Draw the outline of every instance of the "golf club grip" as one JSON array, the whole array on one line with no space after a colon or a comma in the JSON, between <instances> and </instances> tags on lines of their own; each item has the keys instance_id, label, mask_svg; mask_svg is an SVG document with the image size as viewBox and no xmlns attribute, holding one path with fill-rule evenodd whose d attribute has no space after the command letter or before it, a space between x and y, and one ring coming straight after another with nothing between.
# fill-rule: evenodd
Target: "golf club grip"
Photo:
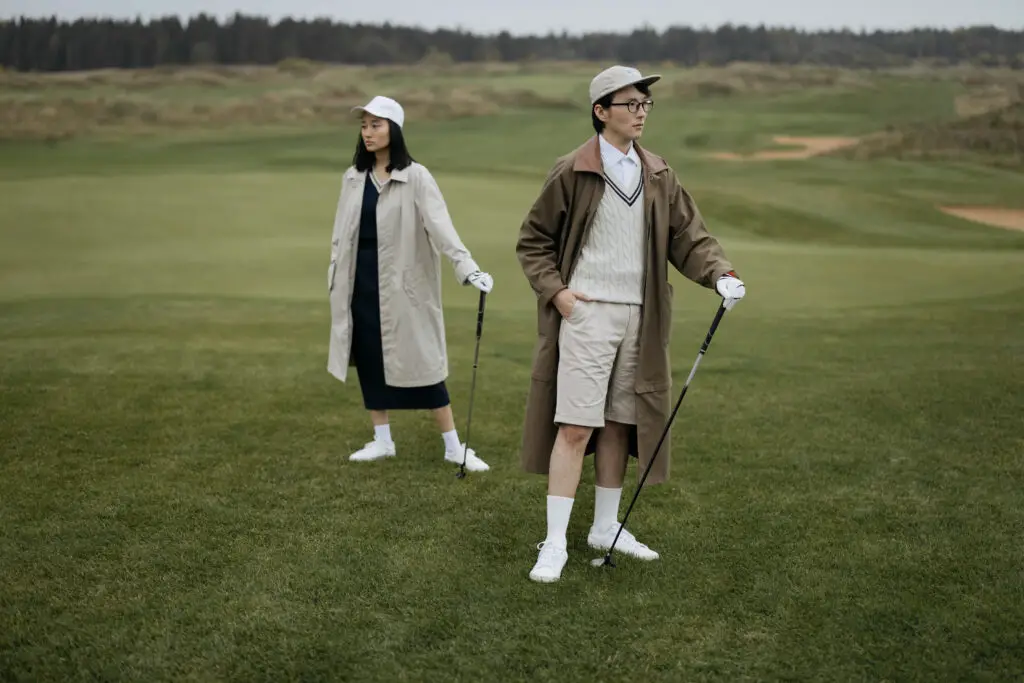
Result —
<instances>
[{"instance_id":1,"label":"golf club grip","mask_svg":"<svg viewBox=\"0 0 1024 683\"><path fill-rule=\"evenodd\" d=\"M719 308L702 345L701 350L702 353L706 351L710 344L713 336L726 311L723 299L723 303Z\"/></svg>"},{"instance_id":2,"label":"golf club grip","mask_svg":"<svg viewBox=\"0 0 1024 683\"><path fill-rule=\"evenodd\" d=\"M479 296L478 315L476 334L478 338L482 335L482 328L485 306L486 292L481 291Z\"/></svg>"}]
</instances>

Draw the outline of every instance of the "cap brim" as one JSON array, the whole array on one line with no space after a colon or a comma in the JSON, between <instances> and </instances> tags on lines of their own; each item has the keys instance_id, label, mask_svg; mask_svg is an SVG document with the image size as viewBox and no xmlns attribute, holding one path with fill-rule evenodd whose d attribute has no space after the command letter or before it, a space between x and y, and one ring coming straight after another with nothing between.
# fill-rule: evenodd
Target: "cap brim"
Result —
<instances>
[{"instance_id":1,"label":"cap brim","mask_svg":"<svg viewBox=\"0 0 1024 683\"><path fill-rule=\"evenodd\" d=\"M652 74L632 84L633 85L643 84L648 86L660 80L662 76L659 74Z\"/></svg>"},{"instance_id":2,"label":"cap brim","mask_svg":"<svg viewBox=\"0 0 1024 683\"><path fill-rule=\"evenodd\" d=\"M373 116L392 122L401 127L399 123L393 119L386 113L373 110L375 109L362 106L354 106L351 111L354 113L367 113Z\"/></svg>"},{"instance_id":3,"label":"cap brim","mask_svg":"<svg viewBox=\"0 0 1024 683\"><path fill-rule=\"evenodd\" d=\"M592 104L595 103L602 98L612 93L628 87L639 85L644 85L648 86L658 81L663 77L659 74L653 74L637 80L628 82L603 92L593 100Z\"/></svg>"},{"instance_id":4,"label":"cap brim","mask_svg":"<svg viewBox=\"0 0 1024 683\"><path fill-rule=\"evenodd\" d=\"M649 86L661 79L661 74L653 74L637 80L630 82L616 89L618 90L626 87L642 85Z\"/></svg>"}]
</instances>

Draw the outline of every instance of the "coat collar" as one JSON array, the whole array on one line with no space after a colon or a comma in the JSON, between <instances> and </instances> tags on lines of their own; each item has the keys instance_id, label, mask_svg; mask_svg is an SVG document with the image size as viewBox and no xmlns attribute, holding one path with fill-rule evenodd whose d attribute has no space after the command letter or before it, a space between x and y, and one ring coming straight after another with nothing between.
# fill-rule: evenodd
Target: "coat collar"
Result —
<instances>
[{"instance_id":1,"label":"coat collar","mask_svg":"<svg viewBox=\"0 0 1024 683\"><path fill-rule=\"evenodd\" d=\"M401 169L397 169L391 172L390 179L395 181L404 182L402 183L408 182L409 178L409 173L411 166L407 166L406 168Z\"/></svg>"},{"instance_id":2,"label":"coat collar","mask_svg":"<svg viewBox=\"0 0 1024 683\"><path fill-rule=\"evenodd\" d=\"M596 134L576 150L573 170L577 172L588 172L600 175L603 171L603 167L599 140ZM647 151L634 141L633 148L639 156L641 164L646 173L653 174L666 170L667 166L663 159Z\"/></svg>"},{"instance_id":3,"label":"coat collar","mask_svg":"<svg viewBox=\"0 0 1024 683\"><path fill-rule=\"evenodd\" d=\"M392 171L390 179L405 183L409 181L411 165L403 169L399 169ZM351 166L345 174L344 177L349 180L366 177L366 172L357 170L355 166Z\"/></svg>"}]
</instances>

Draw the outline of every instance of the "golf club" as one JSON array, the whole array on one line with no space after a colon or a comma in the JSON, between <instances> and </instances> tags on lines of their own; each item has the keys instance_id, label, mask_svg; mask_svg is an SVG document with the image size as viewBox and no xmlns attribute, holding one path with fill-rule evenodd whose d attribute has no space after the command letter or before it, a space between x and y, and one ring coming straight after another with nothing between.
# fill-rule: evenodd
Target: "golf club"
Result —
<instances>
[{"instance_id":1,"label":"golf club","mask_svg":"<svg viewBox=\"0 0 1024 683\"><path fill-rule=\"evenodd\" d=\"M736 299L723 299L680 394L673 410L664 428L656 446L653 454L643 474L629 506L610 547L603 558L596 558L590 562L595 566L615 566L612 560L612 553L621 532L625 527L629 516L670 428L678 411L692 379L702 358L710 345L713 336L725 312L735 304Z\"/></svg>"},{"instance_id":2,"label":"golf club","mask_svg":"<svg viewBox=\"0 0 1024 683\"><path fill-rule=\"evenodd\" d=\"M465 471L465 463L469 448L471 423L474 396L479 354L480 344L485 306L486 292L481 291L479 296L478 313L476 332L476 345L473 366L473 371L467 418L466 437L462 461L460 465L459 471L456 475L457 479L462 479L466 476Z\"/></svg>"}]
</instances>

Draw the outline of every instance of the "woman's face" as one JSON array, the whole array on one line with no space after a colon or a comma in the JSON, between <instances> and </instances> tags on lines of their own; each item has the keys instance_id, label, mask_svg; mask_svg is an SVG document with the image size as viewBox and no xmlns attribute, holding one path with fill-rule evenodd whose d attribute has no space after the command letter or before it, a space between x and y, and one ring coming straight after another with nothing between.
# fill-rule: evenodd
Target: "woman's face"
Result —
<instances>
[{"instance_id":1,"label":"woman's face","mask_svg":"<svg viewBox=\"0 0 1024 683\"><path fill-rule=\"evenodd\" d=\"M361 131L362 138L367 150L374 153L385 150L389 147L390 135L388 121L369 114L364 114L362 118Z\"/></svg>"}]
</instances>

